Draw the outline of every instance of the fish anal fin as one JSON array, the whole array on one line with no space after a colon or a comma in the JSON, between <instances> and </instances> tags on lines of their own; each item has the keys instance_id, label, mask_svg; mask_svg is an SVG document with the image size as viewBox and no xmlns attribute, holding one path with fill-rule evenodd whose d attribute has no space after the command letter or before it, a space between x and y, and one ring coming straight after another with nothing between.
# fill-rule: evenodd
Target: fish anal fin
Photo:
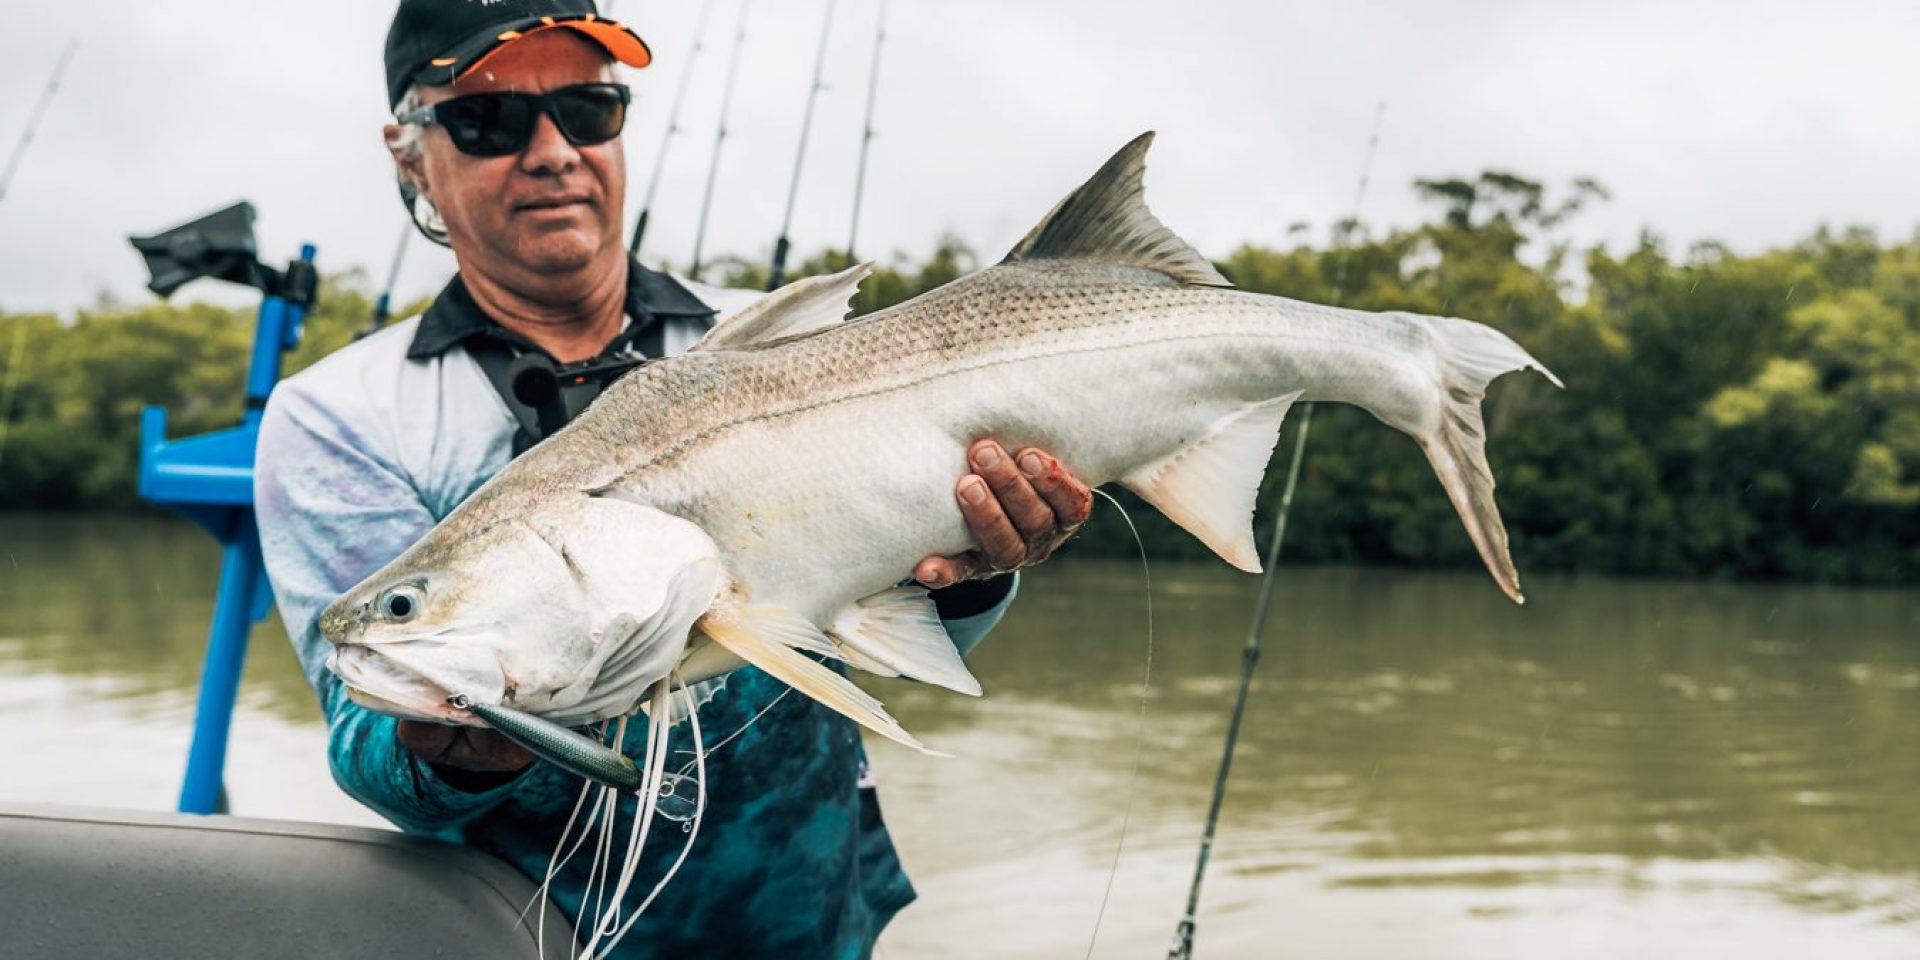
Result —
<instances>
[{"instance_id":1,"label":"fish anal fin","mask_svg":"<svg viewBox=\"0 0 1920 960\"><path fill-rule=\"evenodd\" d=\"M1003 263L1040 260L1083 260L1134 266L1158 271L1184 284L1226 287L1231 285L1209 261L1152 215L1144 200L1145 157L1155 135L1149 131L1125 145L1090 179L1062 201L1008 254Z\"/></svg>"},{"instance_id":2,"label":"fish anal fin","mask_svg":"<svg viewBox=\"0 0 1920 960\"><path fill-rule=\"evenodd\" d=\"M1121 482L1232 565L1246 572L1259 573L1262 566L1253 540L1252 520L1259 488L1276 443L1286 413L1302 392L1296 391L1274 399L1248 405L1220 420L1200 439L1125 476Z\"/></svg>"},{"instance_id":3,"label":"fish anal fin","mask_svg":"<svg viewBox=\"0 0 1920 960\"><path fill-rule=\"evenodd\" d=\"M900 726L884 709L880 702L838 674L804 655L785 638L804 629L818 636L820 645L831 643L800 615L780 607L723 605L709 611L697 624L702 632L737 656L814 700L881 735L922 752L937 755Z\"/></svg>"},{"instance_id":4,"label":"fish anal fin","mask_svg":"<svg viewBox=\"0 0 1920 960\"><path fill-rule=\"evenodd\" d=\"M850 664L883 676L904 676L975 697L983 692L953 645L926 590L916 586L894 588L863 599L843 610L834 620L828 636L843 648L843 658Z\"/></svg>"},{"instance_id":5,"label":"fish anal fin","mask_svg":"<svg viewBox=\"0 0 1920 960\"><path fill-rule=\"evenodd\" d=\"M839 273L805 278L786 285L718 324L706 334L694 349L707 350L739 348L797 336L836 325L844 321L851 309L851 299L858 291L861 281L871 273L870 264L861 263Z\"/></svg>"}]
</instances>

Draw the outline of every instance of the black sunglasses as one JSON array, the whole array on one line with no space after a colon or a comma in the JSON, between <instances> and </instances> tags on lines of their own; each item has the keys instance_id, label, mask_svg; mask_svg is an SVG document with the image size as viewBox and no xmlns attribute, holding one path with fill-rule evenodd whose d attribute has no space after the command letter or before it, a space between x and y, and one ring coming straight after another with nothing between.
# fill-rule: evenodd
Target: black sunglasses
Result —
<instances>
[{"instance_id":1,"label":"black sunglasses","mask_svg":"<svg viewBox=\"0 0 1920 960\"><path fill-rule=\"evenodd\" d=\"M542 94L515 92L481 93L458 97L410 112L396 118L402 124L439 125L445 128L457 149L471 156L494 157L513 155L525 149L542 114L549 116L565 139L578 147L605 143L620 135L631 96L628 86L612 83L591 83L564 87Z\"/></svg>"}]
</instances>

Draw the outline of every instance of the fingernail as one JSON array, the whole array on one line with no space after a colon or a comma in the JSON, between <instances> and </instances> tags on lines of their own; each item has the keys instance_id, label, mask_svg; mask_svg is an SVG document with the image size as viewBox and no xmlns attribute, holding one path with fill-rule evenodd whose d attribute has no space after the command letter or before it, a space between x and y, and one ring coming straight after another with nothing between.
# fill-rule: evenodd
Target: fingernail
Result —
<instances>
[{"instance_id":1,"label":"fingernail","mask_svg":"<svg viewBox=\"0 0 1920 960\"><path fill-rule=\"evenodd\" d=\"M999 455L994 445L988 444L981 447L974 453L974 461L978 468L987 469L994 467L999 461Z\"/></svg>"},{"instance_id":2,"label":"fingernail","mask_svg":"<svg viewBox=\"0 0 1920 960\"><path fill-rule=\"evenodd\" d=\"M963 501L970 505L979 506L986 501L988 492L985 483L977 477L970 477L962 483L960 494Z\"/></svg>"},{"instance_id":3,"label":"fingernail","mask_svg":"<svg viewBox=\"0 0 1920 960\"><path fill-rule=\"evenodd\" d=\"M1037 478L1044 473L1044 464L1041 458L1035 452L1027 452L1019 458L1020 467L1028 477Z\"/></svg>"}]
</instances>

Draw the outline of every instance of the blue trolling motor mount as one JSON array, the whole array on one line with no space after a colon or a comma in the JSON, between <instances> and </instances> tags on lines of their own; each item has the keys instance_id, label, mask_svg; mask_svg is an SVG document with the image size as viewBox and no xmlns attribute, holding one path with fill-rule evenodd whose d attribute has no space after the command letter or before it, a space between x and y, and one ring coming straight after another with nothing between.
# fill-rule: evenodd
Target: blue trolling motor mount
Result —
<instances>
[{"instance_id":1,"label":"blue trolling motor mount","mask_svg":"<svg viewBox=\"0 0 1920 960\"><path fill-rule=\"evenodd\" d=\"M150 237L129 238L150 269L149 289L164 299L188 282L205 277L251 286L263 292L245 387L245 410L238 426L187 438L166 440L167 410L154 405L142 408L138 492L147 501L174 510L201 525L223 546L222 570L211 620L191 745L178 811L205 815L224 811L223 767L251 624L265 618L273 598L266 578L253 506L253 469L259 425L267 397L280 377L283 354L298 345L304 319L319 289L314 246L305 244L283 272L258 262L253 227L255 209L244 201Z\"/></svg>"}]
</instances>

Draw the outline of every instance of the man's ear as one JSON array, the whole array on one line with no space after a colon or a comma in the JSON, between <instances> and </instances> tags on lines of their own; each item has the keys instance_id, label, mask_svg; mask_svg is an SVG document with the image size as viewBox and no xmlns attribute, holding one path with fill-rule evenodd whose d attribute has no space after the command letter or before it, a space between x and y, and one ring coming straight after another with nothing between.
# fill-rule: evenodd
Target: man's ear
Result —
<instances>
[{"instance_id":1,"label":"man's ear","mask_svg":"<svg viewBox=\"0 0 1920 960\"><path fill-rule=\"evenodd\" d=\"M421 195L430 197L426 172L423 160L423 151L418 144L411 150L406 149L402 136L405 130L400 124L390 123L383 126L383 136L398 173L412 183Z\"/></svg>"}]
</instances>

